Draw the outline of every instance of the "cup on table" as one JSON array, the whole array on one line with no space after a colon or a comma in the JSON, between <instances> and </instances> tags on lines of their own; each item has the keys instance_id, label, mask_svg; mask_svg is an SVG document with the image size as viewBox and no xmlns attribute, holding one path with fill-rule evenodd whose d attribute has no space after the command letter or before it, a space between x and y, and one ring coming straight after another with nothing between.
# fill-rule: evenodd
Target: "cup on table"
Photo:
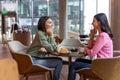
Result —
<instances>
[{"instance_id":1,"label":"cup on table","mask_svg":"<svg viewBox=\"0 0 120 80\"><path fill-rule=\"evenodd\" d=\"M79 47L79 52L82 53L85 51L85 47Z\"/></svg>"}]
</instances>

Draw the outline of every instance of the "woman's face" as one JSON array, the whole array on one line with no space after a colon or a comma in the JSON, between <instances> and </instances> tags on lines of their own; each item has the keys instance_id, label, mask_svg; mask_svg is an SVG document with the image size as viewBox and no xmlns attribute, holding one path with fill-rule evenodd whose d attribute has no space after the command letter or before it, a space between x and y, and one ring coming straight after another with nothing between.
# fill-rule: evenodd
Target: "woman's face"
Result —
<instances>
[{"instance_id":1,"label":"woman's face","mask_svg":"<svg viewBox=\"0 0 120 80\"><path fill-rule=\"evenodd\" d=\"M98 19L94 18L93 17L93 21L92 24L95 29L98 29L99 25L100 27L100 22L96 20Z\"/></svg>"},{"instance_id":2,"label":"woman's face","mask_svg":"<svg viewBox=\"0 0 120 80\"><path fill-rule=\"evenodd\" d=\"M48 29L52 29L53 24L52 19L49 18L45 23L45 28Z\"/></svg>"}]
</instances>

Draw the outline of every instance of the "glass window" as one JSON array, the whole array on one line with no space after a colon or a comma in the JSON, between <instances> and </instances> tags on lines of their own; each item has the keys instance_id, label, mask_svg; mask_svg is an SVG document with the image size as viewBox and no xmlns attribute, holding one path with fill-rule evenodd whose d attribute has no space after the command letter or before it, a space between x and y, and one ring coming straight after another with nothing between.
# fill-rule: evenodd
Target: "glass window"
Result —
<instances>
[{"instance_id":1,"label":"glass window","mask_svg":"<svg viewBox=\"0 0 120 80\"><path fill-rule=\"evenodd\" d=\"M67 25L68 31L68 37L76 37L80 34L78 33L82 33L83 32L84 22L84 13L83 15L84 11L84 0L68 0L67 9L68 7L67 15L68 13L68 24L67 22L68 27Z\"/></svg>"},{"instance_id":2,"label":"glass window","mask_svg":"<svg viewBox=\"0 0 120 80\"><path fill-rule=\"evenodd\" d=\"M109 2L110 4L109 0L97 0L97 7L98 5L97 9L97 13L99 13L104 12L107 16L109 20L109 12L110 8L109 7ZM101 6L102 5L104 6Z\"/></svg>"},{"instance_id":3,"label":"glass window","mask_svg":"<svg viewBox=\"0 0 120 80\"><path fill-rule=\"evenodd\" d=\"M84 4L85 2L84 11L84 30L83 34L89 34L90 30L92 27L91 22L92 24L93 17L96 13L97 9L96 11L96 0L83 0L85 1Z\"/></svg>"},{"instance_id":4,"label":"glass window","mask_svg":"<svg viewBox=\"0 0 120 80\"><path fill-rule=\"evenodd\" d=\"M75 37L80 34L85 34L89 35L90 31L90 30L92 27L91 22L92 24L93 16L97 13L105 13L108 17L109 19L109 0L68 0L67 9L68 7L67 11L68 19L67 25L69 26L67 26L68 30L68 37ZM103 5L105 6L100 6Z\"/></svg>"},{"instance_id":5,"label":"glass window","mask_svg":"<svg viewBox=\"0 0 120 80\"><path fill-rule=\"evenodd\" d=\"M53 29L54 34L59 34L59 9L58 0L46 0L47 2L47 11L48 13L47 14L52 17L53 23L54 24Z\"/></svg>"},{"instance_id":6,"label":"glass window","mask_svg":"<svg viewBox=\"0 0 120 80\"><path fill-rule=\"evenodd\" d=\"M31 11L32 7L32 5L31 7L32 1L30 0L18 0L18 16L21 17L31 17L32 15Z\"/></svg>"},{"instance_id":7,"label":"glass window","mask_svg":"<svg viewBox=\"0 0 120 80\"><path fill-rule=\"evenodd\" d=\"M91 23L92 23L93 16L97 13L103 12L104 13L109 17L109 0L67 0L67 15L68 19L67 23L68 37L78 37L79 34L89 34L89 32L92 27ZM13 1L13 3L17 3L14 5L18 5L17 14L18 18L19 16L18 22L19 20L20 24L26 24L21 26L24 27L29 27L30 32L31 30L32 35L34 35L37 29L37 24L40 17L44 15L48 15L52 17L54 24L53 30L55 34L59 34L59 6L58 4L59 0L15 0L17 1ZM12 4L12 2L8 1L8 2ZM0 11L2 8L3 7L0 7ZM3 1L0 2L2 4ZM26 20L25 21L25 22L22 21ZM100 6L103 5L105 6ZM33 7L32 5L33 3ZM28 22L29 20L29 24Z\"/></svg>"},{"instance_id":8,"label":"glass window","mask_svg":"<svg viewBox=\"0 0 120 80\"><path fill-rule=\"evenodd\" d=\"M89 34L90 32L91 27L92 29L92 23L91 25L94 15L97 13L105 13L108 17L109 19L109 0L83 0L85 1L84 4L85 2L84 11L84 33L82 34ZM102 5L104 6L101 6Z\"/></svg>"},{"instance_id":9,"label":"glass window","mask_svg":"<svg viewBox=\"0 0 120 80\"><path fill-rule=\"evenodd\" d=\"M15 23L16 21L16 11L17 13L16 9L17 11L17 6L16 1L8 1L2 0L4 1L0 1L0 12L1 10L0 17L0 31L1 35L0 33L0 39L3 34L5 35L4 38L7 39L12 39L10 34L11 34L10 30L11 32L11 24ZM4 23L1 22L4 21Z\"/></svg>"},{"instance_id":10,"label":"glass window","mask_svg":"<svg viewBox=\"0 0 120 80\"><path fill-rule=\"evenodd\" d=\"M59 29L58 31L59 26L58 28L59 24L59 20L58 9L58 0L33 0L33 1L32 3L32 0L19 0L18 3L19 7L18 11L20 19L19 20L21 21L19 21L22 26L25 27L29 27L30 30L33 36L34 36L35 32L36 34L37 29L37 25L38 21L41 16L48 15L52 17L54 25L53 29L55 34L58 34L59 32L58 33ZM32 6L31 4L33 3L33 7ZM33 12L33 16L32 14ZM29 20L29 24L28 22ZM33 21L33 25L32 23Z\"/></svg>"}]
</instances>

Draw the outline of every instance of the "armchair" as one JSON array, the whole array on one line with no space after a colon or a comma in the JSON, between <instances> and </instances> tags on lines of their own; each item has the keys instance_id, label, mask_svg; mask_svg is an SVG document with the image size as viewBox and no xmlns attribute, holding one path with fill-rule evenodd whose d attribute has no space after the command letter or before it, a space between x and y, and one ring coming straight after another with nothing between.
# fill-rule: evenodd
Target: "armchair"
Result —
<instances>
[{"instance_id":1,"label":"armchair","mask_svg":"<svg viewBox=\"0 0 120 80\"><path fill-rule=\"evenodd\" d=\"M116 57L112 58L100 59L97 59L93 60L92 65L91 63L91 68L86 68L75 71L80 75L80 80L87 80L85 79L94 80L119 80L120 78L120 69L119 71L120 66L119 61L120 63L120 57Z\"/></svg>"},{"instance_id":2,"label":"armchair","mask_svg":"<svg viewBox=\"0 0 120 80\"><path fill-rule=\"evenodd\" d=\"M25 80L29 80L28 79L29 76L40 75L40 74L44 75L45 79L46 80L48 80L47 72L50 72L50 77L52 80L51 71L53 71L53 69L49 68L46 67L41 65L33 64L31 57L31 55L30 57L27 53L26 55L26 51L28 47L23 45L23 44L18 41L10 41L12 42L8 42L9 49L11 54L13 58L17 61L19 70L19 74L24 75L20 78L23 79L21 78L25 78Z\"/></svg>"},{"instance_id":3,"label":"armchair","mask_svg":"<svg viewBox=\"0 0 120 80\"><path fill-rule=\"evenodd\" d=\"M0 80L19 80L18 67L16 61L11 58L4 58L6 59L1 59L0 62Z\"/></svg>"}]
</instances>

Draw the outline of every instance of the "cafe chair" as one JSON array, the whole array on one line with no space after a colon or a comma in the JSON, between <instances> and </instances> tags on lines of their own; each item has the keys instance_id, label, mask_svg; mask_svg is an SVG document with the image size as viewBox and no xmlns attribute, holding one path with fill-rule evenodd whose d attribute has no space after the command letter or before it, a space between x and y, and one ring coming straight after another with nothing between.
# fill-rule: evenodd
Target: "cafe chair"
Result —
<instances>
[{"instance_id":1,"label":"cafe chair","mask_svg":"<svg viewBox=\"0 0 120 80\"><path fill-rule=\"evenodd\" d=\"M30 32L28 31L19 31L15 32L14 30L13 35L13 40L14 40L18 41L27 46L31 45L30 44Z\"/></svg>"},{"instance_id":2,"label":"cafe chair","mask_svg":"<svg viewBox=\"0 0 120 80\"><path fill-rule=\"evenodd\" d=\"M113 50L113 57L117 57L120 56L120 50Z\"/></svg>"},{"instance_id":3,"label":"cafe chair","mask_svg":"<svg viewBox=\"0 0 120 80\"><path fill-rule=\"evenodd\" d=\"M110 58L98 59L94 59L91 64L91 67L89 68L84 68L76 71L76 73L78 73L80 77L80 80L119 80L120 78L120 69L119 71L120 67L120 57L113 57L115 58Z\"/></svg>"},{"instance_id":4,"label":"cafe chair","mask_svg":"<svg viewBox=\"0 0 120 80\"><path fill-rule=\"evenodd\" d=\"M28 47L23 45L23 44L18 41L10 41L12 42L8 42L8 46L11 54L13 58L17 61L18 64L19 74L22 75L21 79L29 80L28 79L28 77L31 76L40 75L44 75L45 80L48 80L48 75L47 75L49 71L50 75L51 80L52 80L52 73L53 69L45 67L45 66L34 64L33 63L30 55L26 54L27 49Z\"/></svg>"},{"instance_id":5,"label":"cafe chair","mask_svg":"<svg viewBox=\"0 0 120 80\"><path fill-rule=\"evenodd\" d=\"M5 59L1 59L0 62L0 80L19 80L18 68L17 64L15 60L11 58L3 58Z\"/></svg>"}]
</instances>

